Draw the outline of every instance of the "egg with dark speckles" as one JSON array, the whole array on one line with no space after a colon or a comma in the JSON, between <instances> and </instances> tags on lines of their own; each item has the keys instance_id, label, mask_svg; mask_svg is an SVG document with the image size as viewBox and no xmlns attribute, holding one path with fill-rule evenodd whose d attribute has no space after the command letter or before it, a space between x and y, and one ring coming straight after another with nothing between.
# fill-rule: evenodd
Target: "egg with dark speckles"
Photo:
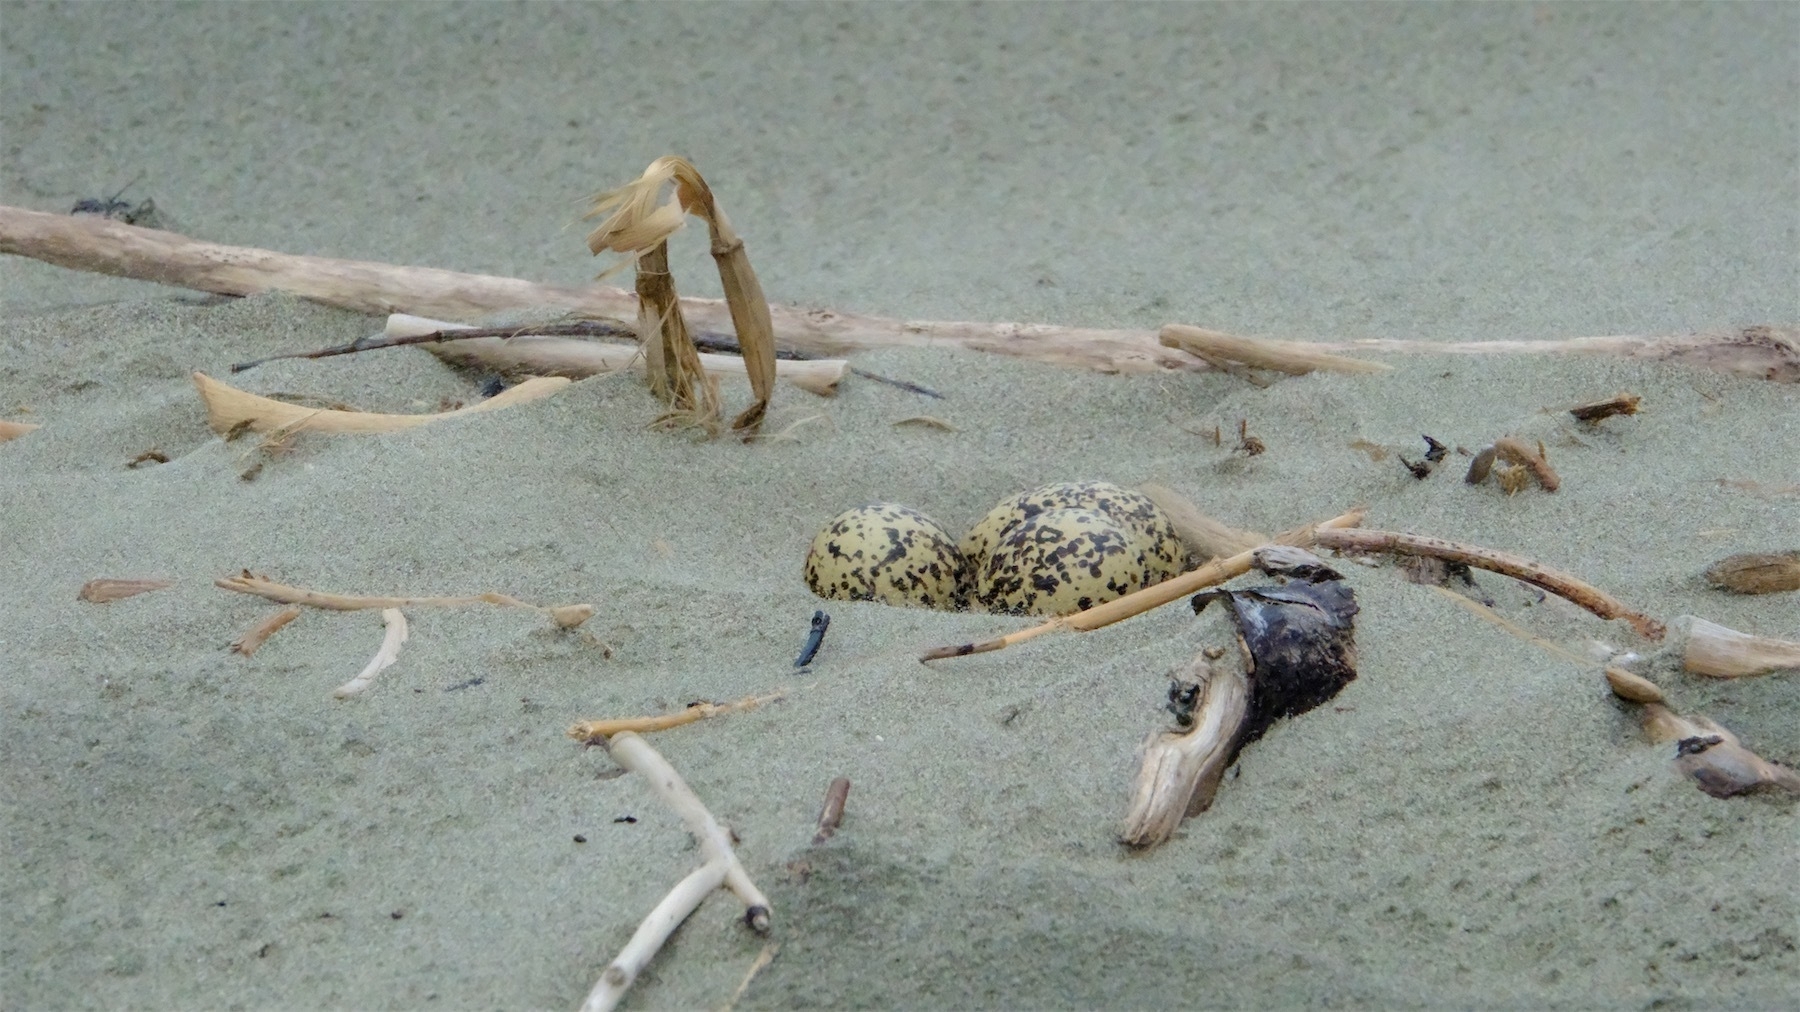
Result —
<instances>
[{"instance_id":1,"label":"egg with dark speckles","mask_svg":"<svg viewBox=\"0 0 1800 1012\"><path fill-rule=\"evenodd\" d=\"M853 508L832 519L814 538L804 564L804 580L819 597L836 600L868 601L941 609L963 608L968 567L954 539L931 518L904 505L877 503Z\"/></svg>"},{"instance_id":2,"label":"egg with dark speckles","mask_svg":"<svg viewBox=\"0 0 1800 1012\"><path fill-rule=\"evenodd\" d=\"M1093 510L1064 508L1041 511L1010 528L993 548L981 570L974 575L974 603L990 611L1034 615L1067 615L1116 599L1162 579L1151 560L1151 540Z\"/></svg>"},{"instance_id":3,"label":"egg with dark speckles","mask_svg":"<svg viewBox=\"0 0 1800 1012\"><path fill-rule=\"evenodd\" d=\"M1020 525L1045 511L1070 508L1083 509L1099 514L1133 535L1145 539L1146 562L1152 584L1182 573L1186 551L1167 516L1146 495L1103 481L1056 482L1000 501L962 540L959 546L975 575L984 572L990 552Z\"/></svg>"}]
</instances>

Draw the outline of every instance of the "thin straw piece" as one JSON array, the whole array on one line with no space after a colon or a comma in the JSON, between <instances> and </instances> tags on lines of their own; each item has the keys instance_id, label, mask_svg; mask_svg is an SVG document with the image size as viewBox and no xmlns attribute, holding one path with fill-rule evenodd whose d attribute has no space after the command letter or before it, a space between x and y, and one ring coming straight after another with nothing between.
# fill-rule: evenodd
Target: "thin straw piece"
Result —
<instances>
[{"instance_id":1,"label":"thin straw piece","mask_svg":"<svg viewBox=\"0 0 1800 1012\"><path fill-rule=\"evenodd\" d=\"M1386 553L1433 557L1495 572L1533 585L1562 597L1604 619L1625 619L1641 636L1659 642L1667 632L1664 624L1571 575L1551 569L1533 560L1488 548L1397 532L1370 530L1320 530L1316 539L1320 548L1363 553Z\"/></svg>"},{"instance_id":2,"label":"thin straw piece","mask_svg":"<svg viewBox=\"0 0 1800 1012\"><path fill-rule=\"evenodd\" d=\"M359 674L333 691L333 698L344 699L359 694L368 688L379 673L397 661L400 646L409 638L409 628L403 613L394 608L386 608L381 613L385 628L383 641L376 654Z\"/></svg>"},{"instance_id":3,"label":"thin straw piece","mask_svg":"<svg viewBox=\"0 0 1800 1012\"><path fill-rule=\"evenodd\" d=\"M986 641L932 649L920 657L923 662L998 650L1056 630L1091 631L1154 609L1202 589L1230 580L1251 570L1260 547L1225 558L1216 559L1194 570L1081 612L1052 619L1042 624ZM1273 543L1294 547L1311 548L1318 533L1359 524L1366 512L1362 507L1328 520L1281 534Z\"/></svg>"}]
</instances>

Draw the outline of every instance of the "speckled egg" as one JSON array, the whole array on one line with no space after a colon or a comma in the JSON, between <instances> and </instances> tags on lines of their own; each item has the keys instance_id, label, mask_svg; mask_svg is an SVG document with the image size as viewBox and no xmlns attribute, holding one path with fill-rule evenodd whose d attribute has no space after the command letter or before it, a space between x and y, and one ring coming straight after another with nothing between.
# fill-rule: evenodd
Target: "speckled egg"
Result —
<instances>
[{"instance_id":1,"label":"speckled egg","mask_svg":"<svg viewBox=\"0 0 1800 1012\"><path fill-rule=\"evenodd\" d=\"M805 583L820 597L838 600L871 600L891 604L954 610L964 605L967 565L953 538L931 518L908 507L884 502L852 508L831 520L813 540L804 564Z\"/></svg>"},{"instance_id":2,"label":"speckled egg","mask_svg":"<svg viewBox=\"0 0 1800 1012\"><path fill-rule=\"evenodd\" d=\"M1152 541L1092 510L1063 508L1040 511L1010 529L994 547L974 581L974 602L989 611L1038 615L1066 615L1110 601L1162 579L1152 556Z\"/></svg>"},{"instance_id":3,"label":"speckled egg","mask_svg":"<svg viewBox=\"0 0 1800 1012\"><path fill-rule=\"evenodd\" d=\"M1102 480L1053 483L1001 501L963 538L959 546L973 573L981 574L995 545L1007 538L1012 531L1031 518L1049 510L1071 508L1088 510L1102 515L1135 536L1146 540L1147 564L1154 575L1150 582L1159 582L1182 572L1186 552L1167 516L1147 496Z\"/></svg>"}]
</instances>

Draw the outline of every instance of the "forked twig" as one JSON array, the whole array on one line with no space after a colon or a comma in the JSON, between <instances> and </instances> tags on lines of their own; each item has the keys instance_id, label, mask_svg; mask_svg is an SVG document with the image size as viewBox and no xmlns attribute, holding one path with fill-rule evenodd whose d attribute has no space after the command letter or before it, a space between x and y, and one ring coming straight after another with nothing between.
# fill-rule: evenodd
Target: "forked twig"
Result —
<instances>
[{"instance_id":1,"label":"forked twig","mask_svg":"<svg viewBox=\"0 0 1800 1012\"><path fill-rule=\"evenodd\" d=\"M1431 557L1488 570L1525 582L1562 597L1604 619L1625 619L1641 636L1659 642L1667 631L1662 623L1573 576L1550 568L1527 558L1491 549L1434 538L1389 531L1363 530L1322 530L1317 533L1317 543L1321 548L1362 553L1385 553Z\"/></svg>"},{"instance_id":2,"label":"forked twig","mask_svg":"<svg viewBox=\"0 0 1800 1012\"><path fill-rule=\"evenodd\" d=\"M1259 547L1226 558L1216 559L1196 569L1081 612L1052 619L1044 623L990 640L932 649L921 656L921 661L937 660L999 650L1060 629L1083 632L1091 631L1157 608L1195 592L1247 573L1252 569ZM1305 548L1313 545L1315 536L1326 531L1358 525L1367 511L1359 508L1319 523L1287 532L1277 537L1274 544Z\"/></svg>"}]
</instances>

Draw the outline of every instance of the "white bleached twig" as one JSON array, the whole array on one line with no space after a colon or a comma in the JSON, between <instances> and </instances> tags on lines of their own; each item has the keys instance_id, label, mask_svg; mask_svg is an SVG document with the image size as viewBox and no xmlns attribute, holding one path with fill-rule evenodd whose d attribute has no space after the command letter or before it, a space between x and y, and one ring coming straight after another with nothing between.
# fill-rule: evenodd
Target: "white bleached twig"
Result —
<instances>
[{"instance_id":1,"label":"white bleached twig","mask_svg":"<svg viewBox=\"0 0 1800 1012\"><path fill-rule=\"evenodd\" d=\"M644 919L627 944L608 966L592 989L581 1007L581 1012L605 1012L615 1007L637 977L677 927L724 881L728 865L724 861L712 860L696 869L678 883Z\"/></svg>"},{"instance_id":2,"label":"white bleached twig","mask_svg":"<svg viewBox=\"0 0 1800 1012\"><path fill-rule=\"evenodd\" d=\"M398 609L388 608L381 613L386 629L383 641L377 653L357 676L336 689L332 694L334 698L343 699L359 694L371 685L377 674L397 661L399 648L408 639L409 631L405 617Z\"/></svg>"}]
</instances>

